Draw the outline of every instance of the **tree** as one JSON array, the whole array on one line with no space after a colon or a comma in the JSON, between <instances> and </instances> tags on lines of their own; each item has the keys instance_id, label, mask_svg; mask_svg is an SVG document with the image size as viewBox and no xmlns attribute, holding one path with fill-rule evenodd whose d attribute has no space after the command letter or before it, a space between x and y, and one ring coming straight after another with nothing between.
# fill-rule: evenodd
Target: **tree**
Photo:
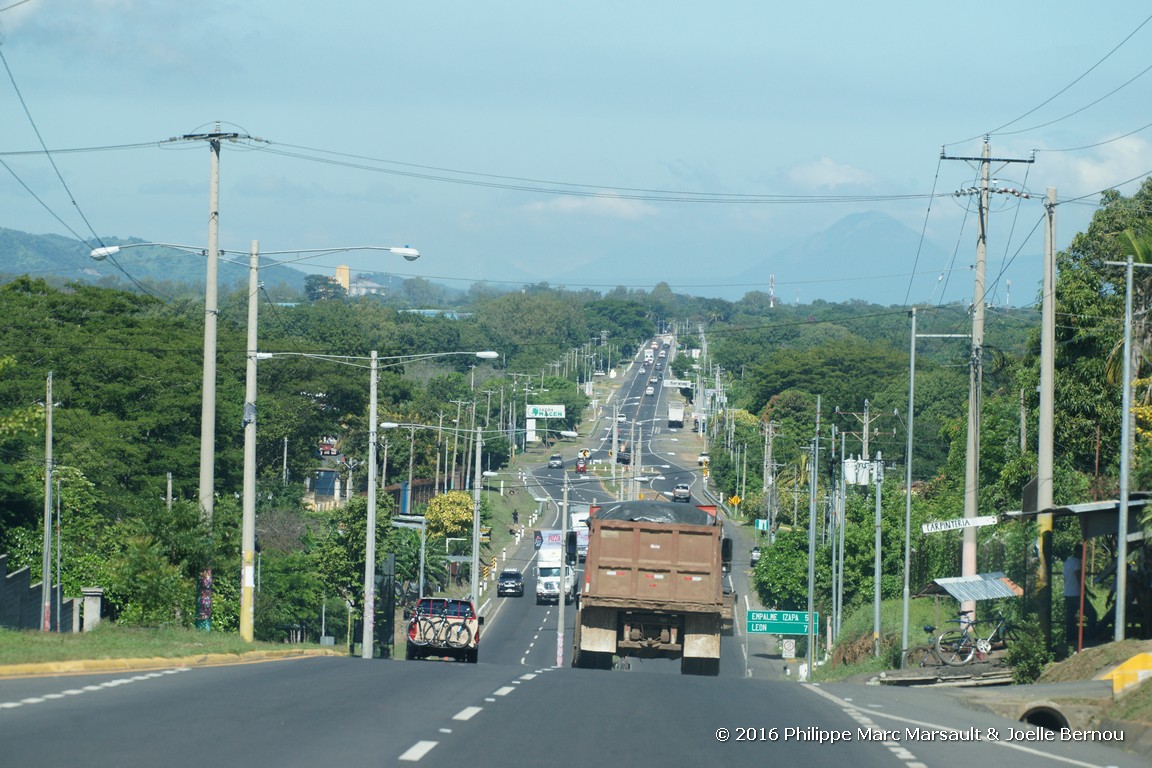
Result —
<instances>
[{"instance_id":1,"label":"tree","mask_svg":"<svg viewBox=\"0 0 1152 768\"><path fill-rule=\"evenodd\" d=\"M332 278L324 275L308 275L305 280L305 287L306 295L309 301L318 301L345 298L347 293L341 284Z\"/></svg>"},{"instance_id":2,"label":"tree","mask_svg":"<svg viewBox=\"0 0 1152 768\"><path fill-rule=\"evenodd\" d=\"M355 611L363 611L363 583L366 553L367 503L365 497L354 497L348 503L333 510L328 515L318 544L316 564L323 582L329 593L337 595L349 602ZM389 524L392 508L391 497L379 497L376 521L377 561L386 551L396 551L378 544L386 542L391 546L393 539L389 538L393 530ZM397 551L397 568L399 573L401 556Z\"/></svg>"},{"instance_id":3,"label":"tree","mask_svg":"<svg viewBox=\"0 0 1152 768\"><path fill-rule=\"evenodd\" d=\"M471 533L474 514L474 500L470 493L462 491L450 491L433 497L428 503L424 514L429 538L441 539L454 536L463 536Z\"/></svg>"}]
</instances>

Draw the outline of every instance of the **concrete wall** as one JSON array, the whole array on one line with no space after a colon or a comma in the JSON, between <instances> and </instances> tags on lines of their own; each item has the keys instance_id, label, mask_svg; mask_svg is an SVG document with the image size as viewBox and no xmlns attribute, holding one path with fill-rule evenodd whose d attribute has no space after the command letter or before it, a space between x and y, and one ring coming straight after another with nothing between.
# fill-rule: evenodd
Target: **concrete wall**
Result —
<instances>
[{"instance_id":1,"label":"concrete wall","mask_svg":"<svg viewBox=\"0 0 1152 768\"><path fill-rule=\"evenodd\" d=\"M25 567L9 574L7 570L8 554L0 554L0 626L15 629L40 629L44 602L41 582L32 584L30 570ZM78 631L80 623L80 599L65 598L60 605L60 632ZM52 629L56 631L57 613L56 590L50 588Z\"/></svg>"}]
</instances>

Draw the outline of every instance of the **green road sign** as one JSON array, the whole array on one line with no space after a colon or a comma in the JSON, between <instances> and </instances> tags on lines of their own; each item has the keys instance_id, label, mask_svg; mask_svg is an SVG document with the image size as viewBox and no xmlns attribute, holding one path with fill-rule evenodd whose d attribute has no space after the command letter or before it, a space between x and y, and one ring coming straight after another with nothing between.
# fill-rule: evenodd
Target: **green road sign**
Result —
<instances>
[{"instance_id":1,"label":"green road sign","mask_svg":"<svg viewBox=\"0 0 1152 768\"><path fill-rule=\"evenodd\" d=\"M803 612L777 611L748 611L746 615L747 619L747 626L746 630L749 634L756 633L764 633L782 635L807 635L809 631L808 623L809 613ZM816 626L819 626L819 612L815 613Z\"/></svg>"}]
</instances>

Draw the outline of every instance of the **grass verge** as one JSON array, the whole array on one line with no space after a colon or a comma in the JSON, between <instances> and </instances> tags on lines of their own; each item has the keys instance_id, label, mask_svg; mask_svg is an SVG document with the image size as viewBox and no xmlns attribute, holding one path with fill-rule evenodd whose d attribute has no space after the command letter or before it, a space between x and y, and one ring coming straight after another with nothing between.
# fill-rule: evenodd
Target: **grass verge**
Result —
<instances>
[{"instance_id":1,"label":"grass verge","mask_svg":"<svg viewBox=\"0 0 1152 768\"><path fill-rule=\"evenodd\" d=\"M105 623L86 633L47 633L31 630L15 630L0 628L0 665L125 658L177 658L211 654L237 654L265 650L285 650L284 644L259 642L245 643L237 634L178 628L126 628ZM310 643L291 647L317 647Z\"/></svg>"}]
</instances>

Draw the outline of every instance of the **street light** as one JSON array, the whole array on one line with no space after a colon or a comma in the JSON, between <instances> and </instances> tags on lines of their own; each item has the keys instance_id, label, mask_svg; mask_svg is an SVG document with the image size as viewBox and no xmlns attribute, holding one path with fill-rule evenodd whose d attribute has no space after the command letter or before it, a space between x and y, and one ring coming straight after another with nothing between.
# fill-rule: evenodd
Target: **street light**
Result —
<instances>
[{"instance_id":1,"label":"street light","mask_svg":"<svg viewBox=\"0 0 1152 768\"><path fill-rule=\"evenodd\" d=\"M239 627L241 638L250 643L254 638L255 537L255 468L256 362L260 355L257 350L259 244L253 239L249 253L249 292L247 312L247 351L246 390L243 421L244 441L243 513L242 522L242 582ZM217 250L214 241L208 250L194 246L165 243L136 243L92 249L90 257L99 261L129 248L144 247L160 247L202 254L209 258L209 278L206 317L204 370L204 389L202 414L200 484L200 504L205 518L211 526L213 506L213 476L215 428L216 333L216 260L225 253L242 254L238 251ZM361 250L383 251L403 256L408 262L420 258L419 250L410 247L360 246L269 251L265 255L293 254L298 258L276 262L281 265L305 259L315 255ZM210 592L207 615L199 619L210 621ZM205 589L202 583L201 598L203 602Z\"/></svg>"},{"instance_id":2,"label":"street light","mask_svg":"<svg viewBox=\"0 0 1152 768\"><path fill-rule=\"evenodd\" d=\"M359 361L368 360L371 373L370 384L369 426L369 459L367 499L367 519L364 588L364 615L362 641L362 657L368 659L373 658L375 565L376 487L377 399L378 372L380 367L393 367L416 361L461 354L474 355L483 359L491 359L499 355L494 352L447 352L378 357L376 350L372 350L369 358L346 355L282 352L251 352L249 365L255 366L256 360L291 356L325 360L354 367L366 367ZM383 366L378 365L380 360L390 361Z\"/></svg>"},{"instance_id":3,"label":"street light","mask_svg":"<svg viewBox=\"0 0 1152 768\"><path fill-rule=\"evenodd\" d=\"M252 642L254 638L254 602L256 459L256 416L258 340L258 292L259 248L258 241L252 240L249 262L249 286L247 332L246 390L244 410L244 463L242 529L242 575L240 633L243 641ZM279 263L290 263L317 253L329 253L356 250L376 250L400 255L410 262L420 257L419 251L409 247L360 246L329 249L312 249L296 251L273 251L266 254L298 254L298 258ZM375 514L376 435L374 426L369 427L369 462L368 501L370 530L374 532ZM375 549L374 536L369 536L370 547L366 551L365 582L365 612L371 612L370 592L374 589ZM373 350L371 358L370 426L376 422L377 355ZM362 652L366 658L372 658L371 637L366 621Z\"/></svg>"}]
</instances>

